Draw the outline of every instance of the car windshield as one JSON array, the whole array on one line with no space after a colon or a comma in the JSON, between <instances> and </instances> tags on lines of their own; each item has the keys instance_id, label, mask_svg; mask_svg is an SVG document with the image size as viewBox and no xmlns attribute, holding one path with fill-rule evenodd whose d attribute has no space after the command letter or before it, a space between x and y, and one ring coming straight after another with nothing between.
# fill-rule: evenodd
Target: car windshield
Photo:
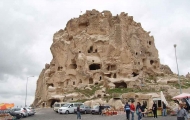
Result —
<instances>
[{"instance_id":1,"label":"car windshield","mask_svg":"<svg viewBox=\"0 0 190 120\"><path fill-rule=\"evenodd\" d=\"M98 109L100 107L98 106L93 106L93 109Z\"/></svg>"},{"instance_id":2,"label":"car windshield","mask_svg":"<svg viewBox=\"0 0 190 120\"><path fill-rule=\"evenodd\" d=\"M57 104L54 104L54 107L59 107L61 105Z\"/></svg>"},{"instance_id":3,"label":"car windshield","mask_svg":"<svg viewBox=\"0 0 190 120\"><path fill-rule=\"evenodd\" d=\"M66 104L61 107L68 107L72 104Z\"/></svg>"},{"instance_id":4,"label":"car windshield","mask_svg":"<svg viewBox=\"0 0 190 120\"><path fill-rule=\"evenodd\" d=\"M110 106L104 106L104 108L110 108Z\"/></svg>"},{"instance_id":5,"label":"car windshield","mask_svg":"<svg viewBox=\"0 0 190 120\"><path fill-rule=\"evenodd\" d=\"M82 105L81 104L80 108L84 108L86 106Z\"/></svg>"}]
</instances>

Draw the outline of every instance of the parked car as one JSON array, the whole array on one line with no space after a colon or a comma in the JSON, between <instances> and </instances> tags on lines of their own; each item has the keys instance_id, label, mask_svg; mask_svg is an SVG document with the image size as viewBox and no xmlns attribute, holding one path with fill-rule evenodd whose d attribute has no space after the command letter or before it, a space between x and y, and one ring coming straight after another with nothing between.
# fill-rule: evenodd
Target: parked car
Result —
<instances>
[{"instance_id":1,"label":"parked car","mask_svg":"<svg viewBox=\"0 0 190 120\"><path fill-rule=\"evenodd\" d=\"M22 118L22 116L20 112L21 111L16 111L16 109L10 109L8 112L10 115L16 117L16 119L18 119Z\"/></svg>"},{"instance_id":2,"label":"parked car","mask_svg":"<svg viewBox=\"0 0 190 120\"><path fill-rule=\"evenodd\" d=\"M65 114L74 113L74 109L78 108L76 107L84 104L82 103L68 103L62 106L62 107L58 109L58 113L62 114L63 112Z\"/></svg>"},{"instance_id":3,"label":"parked car","mask_svg":"<svg viewBox=\"0 0 190 120\"><path fill-rule=\"evenodd\" d=\"M58 109L67 103L65 102L55 102L53 106L53 110L56 112L58 112Z\"/></svg>"},{"instance_id":4,"label":"parked car","mask_svg":"<svg viewBox=\"0 0 190 120\"><path fill-rule=\"evenodd\" d=\"M80 112L85 114L90 113L91 113L91 107L90 107L86 105L81 105L80 108ZM77 109L74 109L75 114L77 111Z\"/></svg>"},{"instance_id":5,"label":"parked car","mask_svg":"<svg viewBox=\"0 0 190 120\"><path fill-rule=\"evenodd\" d=\"M29 116L34 115L34 112L30 109L26 108L28 115Z\"/></svg>"},{"instance_id":6,"label":"parked car","mask_svg":"<svg viewBox=\"0 0 190 120\"><path fill-rule=\"evenodd\" d=\"M29 109L31 113L31 115L34 115L36 112L34 108L30 107L26 108Z\"/></svg>"},{"instance_id":7,"label":"parked car","mask_svg":"<svg viewBox=\"0 0 190 120\"><path fill-rule=\"evenodd\" d=\"M26 108L15 108L11 109L12 113L14 111L13 115L15 113L19 114L23 117L27 117L28 116L28 112L27 112Z\"/></svg>"},{"instance_id":8,"label":"parked car","mask_svg":"<svg viewBox=\"0 0 190 120\"><path fill-rule=\"evenodd\" d=\"M99 112L99 105L95 106L93 106L91 110L91 114L98 114ZM111 106L106 105L102 106L102 111L104 109L108 109L112 107L109 107Z\"/></svg>"}]
</instances>

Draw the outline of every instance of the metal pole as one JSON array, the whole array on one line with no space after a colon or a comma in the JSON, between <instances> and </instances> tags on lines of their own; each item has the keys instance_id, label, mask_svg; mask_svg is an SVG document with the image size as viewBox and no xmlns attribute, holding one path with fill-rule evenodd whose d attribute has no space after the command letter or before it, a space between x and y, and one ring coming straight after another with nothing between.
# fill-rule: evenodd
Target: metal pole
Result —
<instances>
[{"instance_id":1,"label":"metal pole","mask_svg":"<svg viewBox=\"0 0 190 120\"><path fill-rule=\"evenodd\" d=\"M178 45L174 44L175 54L176 61L178 74L178 81L180 88L180 95L182 93L180 80L179 71L177 59L176 50L176 46Z\"/></svg>"},{"instance_id":2,"label":"metal pole","mask_svg":"<svg viewBox=\"0 0 190 120\"><path fill-rule=\"evenodd\" d=\"M27 94L27 89L28 79L29 77L33 77L35 76L31 76L27 77L26 85L26 89L25 102L25 107L28 107L26 106Z\"/></svg>"}]
</instances>

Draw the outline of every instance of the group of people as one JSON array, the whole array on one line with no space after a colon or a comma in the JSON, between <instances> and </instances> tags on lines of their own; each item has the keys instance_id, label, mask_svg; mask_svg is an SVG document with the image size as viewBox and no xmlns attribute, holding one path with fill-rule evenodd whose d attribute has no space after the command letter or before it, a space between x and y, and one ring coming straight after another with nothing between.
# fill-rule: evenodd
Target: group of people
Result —
<instances>
[{"instance_id":1,"label":"group of people","mask_svg":"<svg viewBox=\"0 0 190 120\"><path fill-rule=\"evenodd\" d=\"M130 113L131 115L131 120L134 120L134 115L135 111L138 117L138 120L141 120L144 116L146 112L145 109L147 109L146 107L147 105L144 101L142 106L140 102L137 102L137 104L135 108L134 101L133 103L132 101L130 105L127 101L124 107L124 111L126 112L126 116L127 120L130 120ZM152 106L152 111L154 119L155 118L157 118L157 105L155 101ZM162 106L163 112L162 110L163 114L161 115L166 116L167 116L166 108L167 108L165 103L163 101L162 104L163 104Z\"/></svg>"},{"instance_id":2,"label":"group of people","mask_svg":"<svg viewBox=\"0 0 190 120\"><path fill-rule=\"evenodd\" d=\"M144 112L146 108L146 104L144 102L142 106L140 102L137 102L136 108L133 101L132 101L130 105L127 101L124 107L124 111L126 112L126 116L127 120L130 120L130 113L131 115L131 120L134 120L134 115L135 111L138 117L138 120L139 120L143 119L141 118L144 117Z\"/></svg>"}]
</instances>

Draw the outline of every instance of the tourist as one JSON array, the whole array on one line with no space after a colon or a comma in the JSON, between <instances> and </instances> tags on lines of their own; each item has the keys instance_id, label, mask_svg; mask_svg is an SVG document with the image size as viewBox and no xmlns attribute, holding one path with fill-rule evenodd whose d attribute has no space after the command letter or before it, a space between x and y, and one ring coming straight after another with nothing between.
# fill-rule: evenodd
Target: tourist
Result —
<instances>
[{"instance_id":1,"label":"tourist","mask_svg":"<svg viewBox=\"0 0 190 120\"><path fill-rule=\"evenodd\" d=\"M137 102L136 111L137 117L138 115L138 120L141 120L142 118L142 108L140 102Z\"/></svg>"},{"instance_id":2,"label":"tourist","mask_svg":"<svg viewBox=\"0 0 190 120\"><path fill-rule=\"evenodd\" d=\"M144 117L144 113L146 108L146 103L144 101L142 107L141 105L142 111L142 117Z\"/></svg>"},{"instance_id":3,"label":"tourist","mask_svg":"<svg viewBox=\"0 0 190 120\"><path fill-rule=\"evenodd\" d=\"M163 113L162 116L167 116L166 105L162 100L162 106L163 104L162 109L163 110L162 113Z\"/></svg>"},{"instance_id":4,"label":"tourist","mask_svg":"<svg viewBox=\"0 0 190 120\"><path fill-rule=\"evenodd\" d=\"M128 103L127 101L124 107L124 111L126 112L126 116L127 120L130 120L130 105Z\"/></svg>"},{"instance_id":5,"label":"tourist","mask_svg":"<svg viewBox=\"0 0 190 120\"><path fill-rule=\"evenodd\" d=\"M134 120L134 116L135 108L134 101L132 101L130 105L131 116L131 120Z\"/></svg>"},{"instance_id":6,"label":"tourist","mask_svg":"<svg viewBox=\"0 0 190 120\"><path fill-rule=\"evenodd\" d=\"M179 104L179 106L177 112L177 120L185 120L185 118L187 115L187 113L185 109L184 109L182 104Z\"/></svg>"},{"instance_id":7,"label":"tourist","mask_svg":"<svg viewBox=\"0 0 190 120\"><path fill-rule=\"evenodd\" d=\"M156 102L154 102L152 108L153 114L155 119L156 117L157 119L157 106Z\"/></svg>"},{"instance_id":8,"label":"tourist","mask_svg":"<svg viewBox=\"0 0 190 120\"><path fill-rule=\"evenodd\" d=\"M78 104L77 111L77 119L81 119L80 106Z\"/></svg>"},{"instance_id":9,"label":"tourist","mask_svg":"<svg viewBox=\"0 0 190 120\"><path fill-rule=\"evenodd\" d=\"M102 112L103 107L100 103L99 110L99 114L102 115L103 115Z\"/></svg>"}]
</instances>

